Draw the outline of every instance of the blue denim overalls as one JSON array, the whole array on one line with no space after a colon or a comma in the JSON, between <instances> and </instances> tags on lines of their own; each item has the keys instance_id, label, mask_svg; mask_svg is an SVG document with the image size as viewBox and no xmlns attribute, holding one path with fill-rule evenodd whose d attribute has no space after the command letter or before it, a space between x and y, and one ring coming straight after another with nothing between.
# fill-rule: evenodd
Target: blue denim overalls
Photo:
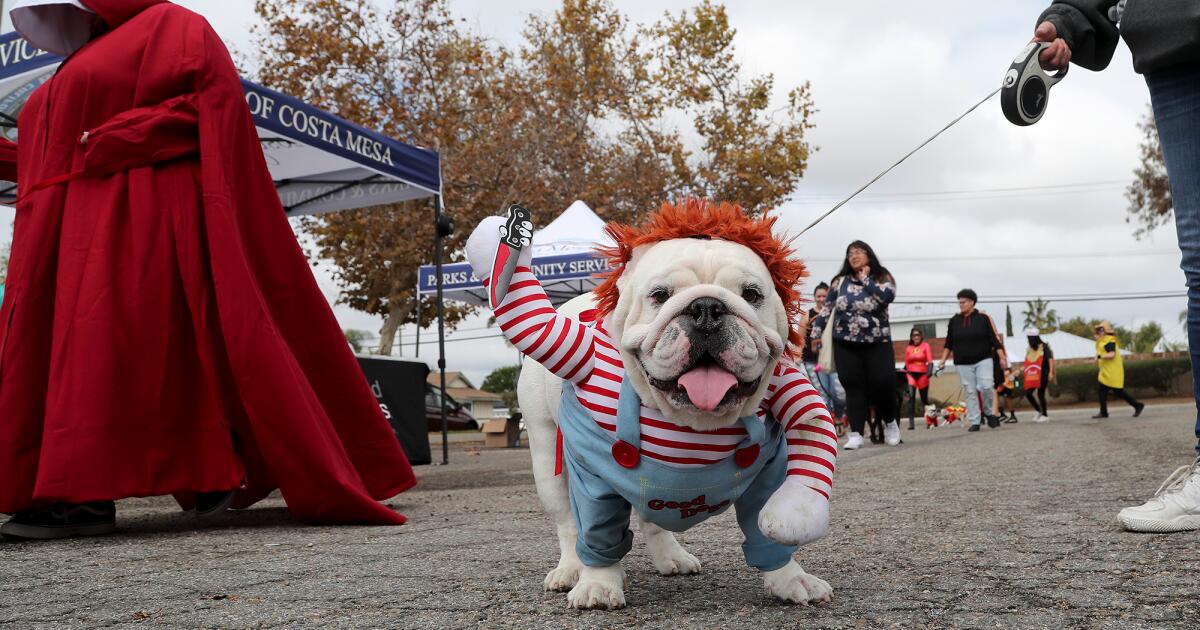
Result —
<instances>
[{"instance_id":1,"label":"blue denim overalls","mask_svg":"<svg viewBox=\"0 0 1200 630\"><path fill-rule=\"evenodd\" d=\"M718 463L694 468L672 467L639 455L641 400L627 378L622 383L617 416L617 441L599 425L578 400L573 385L565 382L558 420L564 439L564 459L567 467L571 506L578 530L576 552L584 565L597 567L615 565L630 551L633 537L629 529L631 506L636 507L640 518L670 531L683 531L733 506L745 538L742 548L748 565L764 571L778 570L789 562L798 547L781 545L765 536L756 525L759 512L774 491L785 482L787 471L787 449L783 428L771 418L765 422L754 414L740 419L748 434L734 455Z\"/></svg>"}]
</instances>

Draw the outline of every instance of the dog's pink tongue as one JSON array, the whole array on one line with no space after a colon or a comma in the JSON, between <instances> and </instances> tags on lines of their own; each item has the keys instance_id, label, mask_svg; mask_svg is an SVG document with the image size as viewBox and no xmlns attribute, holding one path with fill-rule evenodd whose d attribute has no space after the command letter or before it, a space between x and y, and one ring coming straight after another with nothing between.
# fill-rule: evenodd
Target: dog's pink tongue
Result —
<instances>
[{"instance_id":1,"label":"dog's pink tongue","mask_svg":"<svg viewBox=\"0 0 1200 630\"><path fill-rule=\"evenodd\" d=\"M737 377L718 366L698 366L679 377L678 382L686 391L692 403L698 408L705 411L712 411L716 409L729 390L736 386L738 382Z\"/></svg>"}]
</instances>

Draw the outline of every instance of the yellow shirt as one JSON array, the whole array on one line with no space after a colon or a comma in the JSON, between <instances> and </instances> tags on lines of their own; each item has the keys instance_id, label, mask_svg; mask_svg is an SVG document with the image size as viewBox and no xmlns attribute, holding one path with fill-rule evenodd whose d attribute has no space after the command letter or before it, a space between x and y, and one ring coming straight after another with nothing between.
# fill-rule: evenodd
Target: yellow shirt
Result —
<instances>
[{"instance_id":1,"label":"yellow shirt","mask_svg":"<svg viewBox=\"0 0 1200 630\"><path fill-rule=\"evenodd\" d=\"M1118 339L1114 336L1106 334L1096 341L1096 353L1098 357L1107 353L1106 346L1111 343L1115 350L1115 356L1110 359L1102 358L1098 359L1099 367L1099 380L1100 384L1116 389L1121 389L1124 385L1124 374L1122 358L1119 349Z\"/></svg>"}]
</instances>

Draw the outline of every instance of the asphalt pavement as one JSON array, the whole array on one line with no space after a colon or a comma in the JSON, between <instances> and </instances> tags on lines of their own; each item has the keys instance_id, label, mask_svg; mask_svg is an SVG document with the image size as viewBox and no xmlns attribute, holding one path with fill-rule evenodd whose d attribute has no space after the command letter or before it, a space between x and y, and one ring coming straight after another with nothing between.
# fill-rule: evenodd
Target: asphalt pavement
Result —
<instances>
[{"instance_id":1,"label":"asphalt pavement","mask_svg":"<svg viewBox=\"0 0 1200 630\"><path fill-rule=\"evenodd\" d=\"M481 450L469 444L452 444L450 466L420 467L420 486L388 503L411 519L401 527L313 527L294 524L278 496L200 527L166 498L120 501L117 535L46 543L0 542L0 628L538 628L1200 628L1200 532L1152 535L1123 532L1114 516L1121 507L1144 501L1173 469L1192 461L1192 409L1186 405L1152 406L1137 420L1118 406L1111 420L1091 420L1091 410L1064 411L1042 426L1028 421L970 434L958 427L903 432L904 445L843 453L835 481L832 534L797 554L802 567L832 583L835 600L829 605L801 607L776 603L741 558L739 532L730 512L679 536L704 565L698 576L660 577L639 543L627 559L627 609L607 612L569 610L563 593L543 593L541 580L558 558L555 536L536 499L527 450Z\"/></svg>"}]
</instances>

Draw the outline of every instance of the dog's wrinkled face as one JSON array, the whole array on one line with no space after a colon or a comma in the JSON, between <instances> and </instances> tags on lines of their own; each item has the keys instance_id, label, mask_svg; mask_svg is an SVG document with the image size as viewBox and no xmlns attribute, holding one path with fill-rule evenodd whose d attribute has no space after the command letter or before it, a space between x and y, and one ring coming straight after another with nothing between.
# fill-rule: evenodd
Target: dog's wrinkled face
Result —
<instances>
[{"instance_id":1,"label":"dog's wrinkled face","mask_svg":"<svg viewBox=\"0 0 1200 630\"><path fill-rule=\"evenodd\" d=\"M620 296L608 328L620 342L627 374L645 404L659 408L669 420L701 431L729 425L757 408L769 384L771 374L783 352L788 334L787 314L764 262L747 247L723 240L675 239L637 248L618 282Z\"/></svg>"}]
</instances>

